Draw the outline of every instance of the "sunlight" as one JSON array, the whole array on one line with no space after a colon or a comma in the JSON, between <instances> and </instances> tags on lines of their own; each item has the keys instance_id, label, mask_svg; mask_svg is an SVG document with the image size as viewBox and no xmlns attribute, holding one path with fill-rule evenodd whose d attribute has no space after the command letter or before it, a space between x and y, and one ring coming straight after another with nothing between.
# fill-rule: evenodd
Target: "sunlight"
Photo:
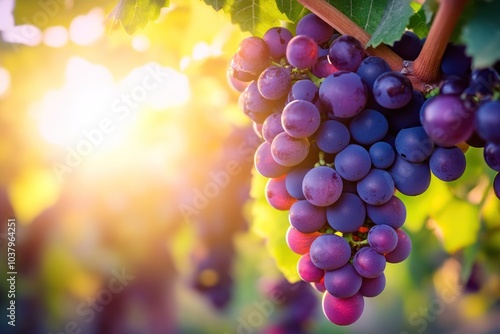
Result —
<instances>
[{"instance_id":1,"label":"sunlight","mask_svg":"<svg viewBox=\"0 0 500 334\"><path fill-rule=\"evenodd\" d=\"M62 47L67 44L68 40L68 32L66 28L62 26L54 26L48 28L44 30L44 34L43 39L44 44L48 46L57 48Z\"/></svg>"},{"instance_id":2,"label":"sunlight","mask_svg":"<svg viewBox=\"0 0 500 334\"><path fill-rule=\"evenodd\" d=\"M10 86L10 83L11 79L10 74L8 70L2 67L0 67L0 98L4 96L7 92Z\"/></svg>"},{"instance_id":3,"label":"sunlight","mask_svg":"<svg viewBox=\"0 0 500 334\"><path fill-rule=\"evenodd\" d=\"M91 44L101 38L105 30L104 25L104 12L102 8L95 8L86 15L81 15L74 18L70 25L69 32L71 41L76 44L84 46Z\"/></svg>"}]
</instances>

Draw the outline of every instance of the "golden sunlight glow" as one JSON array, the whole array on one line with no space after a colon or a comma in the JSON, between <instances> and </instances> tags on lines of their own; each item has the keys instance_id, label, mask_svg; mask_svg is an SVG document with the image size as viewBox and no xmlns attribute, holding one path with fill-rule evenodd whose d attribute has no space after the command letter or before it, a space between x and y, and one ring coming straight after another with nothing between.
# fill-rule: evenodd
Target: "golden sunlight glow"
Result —
<instances>
[{"instance_id":1,"label":"golden sunlight glow","mask_svg":"<svg viewBox=\"0 0 500 334\"><path fill-rule=\"evenodd\" d=\"M11 79L9 71L7 69L0 67L0 98L6 94L10 86L10 83Z\"/></svg>"},{"instance_id":2,"label":"golden sunlight glow","mask_svg":"<svg viewBox=\"0 0 500 334\"><path fill-rule=\"evenodd\" d=\"M48 28L44 30L43 39L44 44L48 46L57 48L62 47L67 44L68 40L68 32L66 28L62 26L54 26Z\"/></svg>"},{"instance_id":3,"label":"golden sunlight glow","mask_svg":"<svg viewBox=\"0 0 500 334\"><path fill-rule=\"evenodd\" d=\"M99 39L103 34L105 30L104 25L104 18L105 20L104 10L101 8L94 8L86 15L81 15L74 18L70 25L69 32L71 41L79 45L87 45L91 44Z\"/></svg>"},{"instance_id":4,"label":"golden sunlight glow","mask_svg":"<svg viewBox=\"0 0 500 334\"><path fill-rule=\"evenodd\" d=\"M133 49L139 52L144 52L148 50L150 46L150 42L149 38L145 35L137 35L132 38L131 44Z\"/></svg>"},{"instance_id":5,"label":"golden sunlight glow","mask_svg":"<svg viewBox=\"0 0 500 334\"><path fill-rule=\"evenodd\" d=\"M10 29L3 31L2 36L5 42L15 44L22 44L30 46L35 46L41 43L43 38L41 30L37 27L33 25L29 24L25 24L12 27Z\"/></svg>"}]
</instances>

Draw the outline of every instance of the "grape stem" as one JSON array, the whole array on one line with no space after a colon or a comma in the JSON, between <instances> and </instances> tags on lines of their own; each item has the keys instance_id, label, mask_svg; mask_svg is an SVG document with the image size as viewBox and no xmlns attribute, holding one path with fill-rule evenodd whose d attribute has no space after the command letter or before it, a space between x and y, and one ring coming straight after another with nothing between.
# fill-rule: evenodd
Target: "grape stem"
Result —
<instances>
[{"instance_id":1,"label":"grape stem","mask_svg":"<svg viewBox=\"0 0 500 334\"><path fill-rule=\"evenodd\" d=\"M439 79L439 68L440 62L448 41L467 0L441 0L441 4L424 46L418 58L413 63L404 61L386 45L381 44L375 48L370 47L366 49L367 54L373 56L377 56L386 60L392 70L405 73L411 81L414 88L425 93L437 85L436 81ZM300 3L335 29L341 34L353 36L365 45L370 39L370 35L336 8L324 0L297 0Z\"/></svg>"},{"instance_id":2,"label":"grape stem","mask_svg":"<svg viewBox=\"0 0 500 334\"><path fill-rule=\"evenodd\" d=\"M440 68L440 63L448 42L451 36L461 14L468 0L440 0L440 5L423 47L418 57L410 67L410 73L425 82L431 83L439 80Z\"/></svg>"}]
</instances>

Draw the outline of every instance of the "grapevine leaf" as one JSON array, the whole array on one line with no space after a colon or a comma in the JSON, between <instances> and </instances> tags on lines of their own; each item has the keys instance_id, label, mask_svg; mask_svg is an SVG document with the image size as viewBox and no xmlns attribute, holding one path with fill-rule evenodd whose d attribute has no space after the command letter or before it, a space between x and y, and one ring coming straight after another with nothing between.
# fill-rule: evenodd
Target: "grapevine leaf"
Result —
<instances>
[{"instance_id":1,"label":"grapevine leaf","mask_svg":"<svg viewBox=\"0 0 500 334\"><path fill-rule=\"evenodd\" d=\"M254 171L252 178L252 184L251 195L254 199L252 206L252 228L254 232L266 240L266 247L269 253L275 260L278 268L291 283L300 281L296 268L297 262L301 256L290 250L286 242L286 234L289 224L287 211L280 211L275 209L269 205L265 197L265 187L268 180Z\"/></svg>"},{"instance_id":2,"label":"grapevine leaf","mask_svg":"<svg viewBox=\"0 0 500 334\"><path fill-rule=\"evenodd\" d=\"M445 250L450 253L455 252L467 246L473 245L476 241L480 227L479 208L475 205L469 202L455 198L452 198L444 208L433 217L443 236L443 245Z\"/></svg>"},{"instance_id":3,"label":"grapevine leaf","mask_svg":"<svg viewBox=\"0 0 500 334\"><path fill-rule=\"evenodd\" d=\"M473 57L473 67L478 68L487 67L493 65L496 61L500 59L500 20L498 20L498 14L500 11L500 1L487 2L477 1L475 5L474 11L463 28L462 33L462 40L467 44L467 53Z\"/></svg>"},{"instance_id":4,"label":"grapevine leaf","mask_svg":"<svg viewBox=\"0 0 500 334\"><path fill-rule=\"evenodd\" d=\"M227 0L224 5L223 10L231 16L232 23L239 25L242 31L248 31L254 35L262 37L269 28L280 25L280 21L287 21L287 16L279 11L275 2L266 0Z\"/></svg>"},{"instance_id":5,"label":"grapevine leaf","mask_svg":"<svg viewBox=\"0 0 500 334\"><path fill-rule=\"evenodd\" d=\"M373 32L371 37L367 44L367 46L375 47L382 43L392 45L395 41L399 40L409 22L410 17L415 13L409 3L405 1L390 0L386 8L384 14L378 25L377 29Z\"/></svg>"},{"instance_id":6,"label":"grapevine leaf","mask_svg":"<svg viewBox=\"0 0 500 334\"><path fill-rule=\"evenodd\" d=\"M120 0L109 16L113 24L119 22L121 22L127 33L131 35L137 31L144 28L150 21L155 21L159 17L161 8L169 5L169 0Z\"/></svg>"},{"instance_id":7,"label":"grapevine leaf","mask_svg":"<svg viewBox=\"0 0 500 334\"><path fill-rule=\"evenodd\" d=\"M425 10L421 9L415 13L410 19L408 27L408 29L410 29L418 36L422 39L428 35L429 28L427 24L426 23L426 19Z\"/></svg>"},{"instance_id":8,"label":"grapevine leaf","mask_svg":"<svg viewBox=\"0 0 500 334\"><path fill-rule=\"evenodd\" d=\"M205 4L206 4L213 7L216 10L214 11L218 11L222 9L226 3L226 0L204 0Z\"/></svg>"},{"instance_id":9,"label":"grapevine leaf","mask_svg":"<svg viewBox=\"0 0 500 334\"><path fill-rule=\"evenodd\" d=\"M294 0L276 0L276 2L278 9L288 17L292 22L296 22L308 12L306 8L296 1Z\"/></svg>"},{"instance_id":10,"label":"grapevine leaf","mask_svg":"<svg viewBox=\"0 0 500 334\"><path fill-rule=\"evenodd\" d=\"M423 8L425 12L426 22L428 24L430 24L433 18L434 14L437 10L439 5L437 0L426 0L423 5Z\"/></svg>"}]
</instances>

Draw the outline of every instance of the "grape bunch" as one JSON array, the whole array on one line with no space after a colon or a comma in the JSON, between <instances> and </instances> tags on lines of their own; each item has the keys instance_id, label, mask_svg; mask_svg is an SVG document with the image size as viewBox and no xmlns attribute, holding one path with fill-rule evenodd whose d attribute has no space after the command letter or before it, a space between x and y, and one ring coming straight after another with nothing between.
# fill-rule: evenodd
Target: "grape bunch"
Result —
<instances>
[{"instance_id":1,"label":"grape bunch","mask_svg":"<svg viewBox=\"0 0 500 334\"><path fill-rule=\"evenodd\" d=\"M323 294L322 305L325 316L336 325L349 325L358 320L364 310L364 297L375 297L384 290L386 283L384 272L387 263L400 263L409 256L412 246L409 236L402 228L406 218L406 205L395 195L396 190L405 195L414 196L424 193L430 185L431 172L441 180L450 181L458 179L465 171L465 155L457 145L472 136L474 122L456 122L457 117L472 120L475 116L473 105L457 96L444 94L429 100L412 87L411 81L403 74L393 71L383 59L366 55L363 45L352 36L338 34L315 14L308 14L298 22L295 36L282 26L269 29L262 38L250 37L242 41L228 68L228 77L235 88L240 90L239 107L253 121L256 132L264 140L255 152L254 164L257 171L269 179L265 191L269 204L279 210L289 210L289 228L285 239L291 250L301 255L297 268L299 276Z\"/></svg>"}]
</instances>

